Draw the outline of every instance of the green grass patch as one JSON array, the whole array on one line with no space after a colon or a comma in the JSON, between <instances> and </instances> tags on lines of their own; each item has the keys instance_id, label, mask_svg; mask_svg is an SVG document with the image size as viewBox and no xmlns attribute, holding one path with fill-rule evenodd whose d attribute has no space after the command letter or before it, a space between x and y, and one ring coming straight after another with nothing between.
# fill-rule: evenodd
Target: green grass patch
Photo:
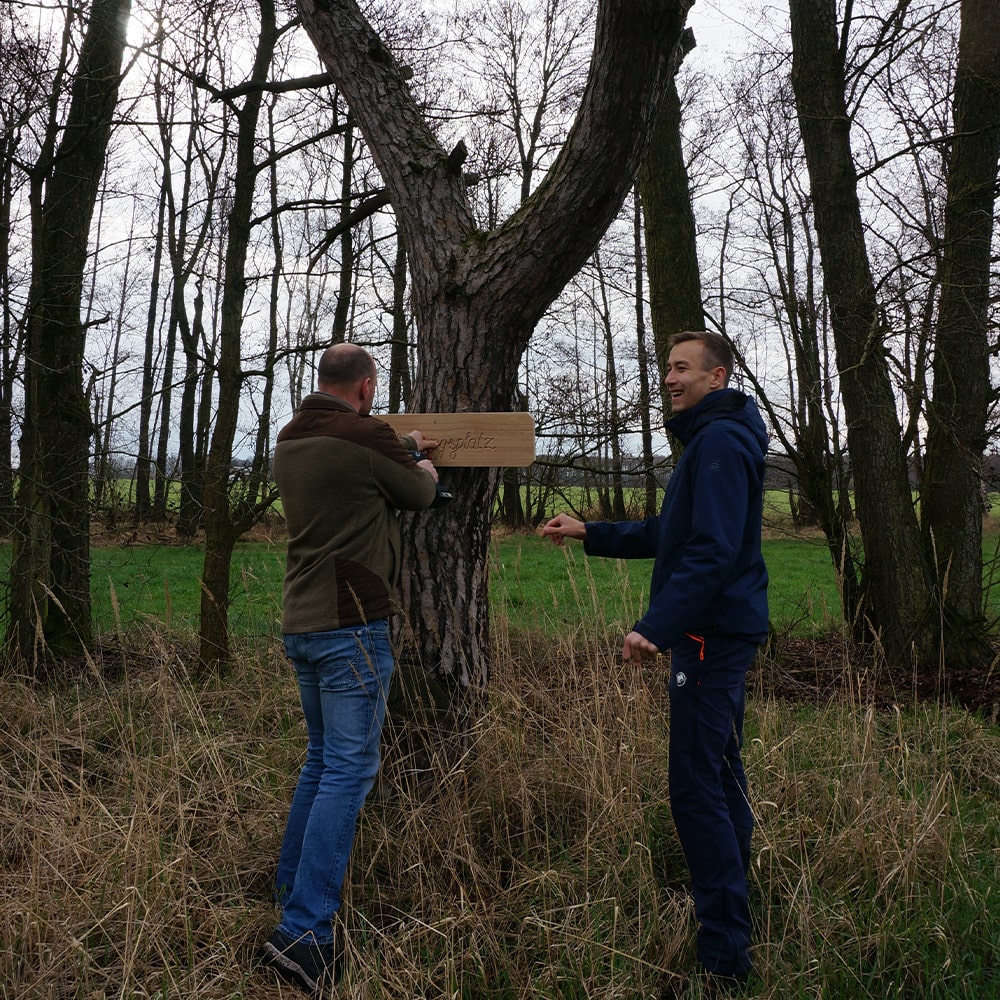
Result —
<instances>
[{"instance_id":1,"label":"green grass patch","mask_svg":"<svg viewBox=\"0 0 1000 1000\"><path fill-rule=\"evenodd\" d=\"M539 536L513 534L496 538L491 549L491 601L494 611L504 615L515 629L537 628L551 634L578 626L594 606L621 627L629 626L644 612L652 561L588 558L579 544L569 543L561 549ZM101 633L140 624L158 623L180 634L194 633L198 622L203 551L199 546L96 547L91 554L95 625ZM834 576L825 547L809 541L781 540L764 544L769 569L771 614L776 630L818 634L839 626L839 600ZM231 626L236 634L249 636L278 630L285 545L250 541L236 546L232 568Z\"/></svg>"},{"instance_id":2,"label":"green grass patch","mask_svg":"<svg viewBox=\"0 0 1000 1000\"><path fill-rule=\"evenodd\" d=\"M582 545L569 542L561 549L539 536L511 535L494 542L491 589L494 608L503 610L516 628L538 627L550 632L580 622L580 610L602 605L607 616L628 628L645 611L652 560L617 560L586 557ZM819 634L841 627L839 591L827 548L820 542L809 539L766 540L763 547L770 577L769 601L772 624L778 633Z\"/></svg>"}]
</instances>

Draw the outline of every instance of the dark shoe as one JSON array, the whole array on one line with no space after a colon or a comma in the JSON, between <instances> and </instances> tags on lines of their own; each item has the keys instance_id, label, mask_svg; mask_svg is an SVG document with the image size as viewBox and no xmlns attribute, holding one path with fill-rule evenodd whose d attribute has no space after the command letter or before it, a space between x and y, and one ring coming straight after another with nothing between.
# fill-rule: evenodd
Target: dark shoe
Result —
<instances>
[{"instance_id":1,"label":"dark shoe","mask_svg":"<svg viewBox=\"0 0 1000 1000\"><path fill-rule=\"evenodd\" d=\"M701 979L701 997L705 1000L729 1000L733 998L746 996L750 980L750 970L737 975L725 975L717 973L703 973Z\"/></svg>"},{"instance_id":2,"label":"dark shoe","mask_svg":"<svg viewBox=\"0 0 1000 1000\"><path fill-rule=\"evenodd\" d=\"M341 963L338 959L333 944L317 945L304 938L295 940L276 928L262 947L263 959L273 966L283 978L318 1000L323 1000L341 977Z\"/></svg>"},{"instance_id":3,"label":"dark shoe","mask_svg":"<svg viewBox=\"0 0 1000 1000\"><path fill-rule=\"evenodd\" d=\"M690 989L690 979L686 976L672 974L661 985L658 1000L690 1000L692 995Z\"/></svg>"}]
</instances>

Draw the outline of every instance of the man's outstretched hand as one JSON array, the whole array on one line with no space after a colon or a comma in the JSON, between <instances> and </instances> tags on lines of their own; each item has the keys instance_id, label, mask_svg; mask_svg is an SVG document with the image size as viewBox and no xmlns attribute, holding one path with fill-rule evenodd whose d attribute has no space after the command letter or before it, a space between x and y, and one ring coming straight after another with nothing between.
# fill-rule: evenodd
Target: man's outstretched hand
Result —
<instances>
[{"instance_id":1,"label":"man's outstretched hand","mask_svg":"<svg viewBox=\"0 0 1000 1000\"><path fill-rule=\"evenodd\" d=\"M550 537L556 545L562 546L566 537L581 540L586 539L586 527L585 523L566 514L560 514L547 522L542 529L542 535Z\"/></svg>"}]
</instances>

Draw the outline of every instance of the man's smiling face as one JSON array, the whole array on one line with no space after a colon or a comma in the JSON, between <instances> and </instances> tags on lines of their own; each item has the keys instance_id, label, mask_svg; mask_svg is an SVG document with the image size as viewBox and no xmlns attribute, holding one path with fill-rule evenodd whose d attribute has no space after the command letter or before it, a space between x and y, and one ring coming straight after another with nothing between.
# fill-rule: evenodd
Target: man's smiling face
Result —
<instances>
[{"instance_id":1,"label":"man's smiling face","mask_svg":"<svg viewBox=\"0 0 1000 1000\"><path fill-rule=\"evenodd\" d=\"M680 413L695 406L710 392L724 387L726 370L723 366L708 367L704 344L697 340L687 340L675 345L670 352L667 364L667 371L663 381L670 395L673 412Z\"/></svg>"}]
</instances>

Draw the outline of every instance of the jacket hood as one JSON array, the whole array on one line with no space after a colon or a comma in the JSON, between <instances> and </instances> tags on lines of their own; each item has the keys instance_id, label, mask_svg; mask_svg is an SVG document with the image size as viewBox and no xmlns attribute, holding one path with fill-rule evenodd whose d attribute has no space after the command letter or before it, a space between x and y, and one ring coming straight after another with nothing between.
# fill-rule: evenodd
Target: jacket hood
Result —
<instances>
[{"instance_id":1,"label":"jacket hood","mask_svg":"<svg viewBox=\"0 0 1000 1000\"><path fill-rule=\"evenodd\" d=\"M727 387L709 393L695 406L668 420L664 426L685 445L706 425L718 419L726 419L738 424L756 439L765 455L769 444L767 431L755 400L740 391Z\"/></svg>"}]
</instances>

